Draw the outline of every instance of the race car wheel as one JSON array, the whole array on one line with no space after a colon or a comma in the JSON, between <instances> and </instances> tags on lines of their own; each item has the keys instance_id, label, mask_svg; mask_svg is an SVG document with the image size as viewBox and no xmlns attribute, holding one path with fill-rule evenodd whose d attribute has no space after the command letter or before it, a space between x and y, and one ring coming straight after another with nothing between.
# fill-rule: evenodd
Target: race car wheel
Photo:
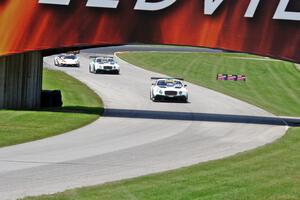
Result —
<instances>
[{"instance_id":1,"label":"race car wheel","mask_svg":"<svg viewBox=\"0 0 300 200\"><path fill-rule=\"evenodd\" d=\"M181 101L185 103L188 103L188 97L183 97Z\"/></svg>"},{"instance_id":2,"label":"race car wheel","mask_svg":"<svg viewBox=\"0 0 300 200\"><path fill-rule=\"evenodd\" d=\"M151 98L153 102L158 102L159 101L159 97L155 97L152 93L152 98Z\"/></svg>"},{"instance_id":3,"label":"race car wheel","mask_svg":"<svg viewBox=\"0 0 300 200\"><path fill-rule=\"evenodd\" d=\"M59 63L55 60L54 59L54 64L55 66L59 66Z\"/></svg>"},{"instance_id":4,"label":"race car wheel","mask_svg":"<svg viewBox=\"0 0 300 200\"><path fill-rule=\"evenodd\" d=\"M91 65L90 67L89 70L90 68L90 73L96 73L95 69L94 71L92 66Z\"/></svg>"},{"instance_id":5,"label":"race car wheel","mask_svg":"<svg viewBox=\"0 0 300 200\"><path fill-rule=\"evenodd\" d=\"M188 96L186 96L185 101L185 103L188 103Z\"/></svg>"}]
</instances>

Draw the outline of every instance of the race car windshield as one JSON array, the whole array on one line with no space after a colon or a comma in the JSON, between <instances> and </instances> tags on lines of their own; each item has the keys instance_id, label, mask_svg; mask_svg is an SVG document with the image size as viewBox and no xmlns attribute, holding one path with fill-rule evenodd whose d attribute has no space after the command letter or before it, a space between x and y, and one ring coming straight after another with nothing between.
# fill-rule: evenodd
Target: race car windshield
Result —
<instances>
[{"instance_id":1,"label":"race car windshield","mask_svg":"<svg viewBox=\"0 0 300 200\"><path fill-rule=\"evenodd\" d=\"M96 62L99 63L104 63L102 59L97 59Z\"/></svg>"},{"instance_id":2,"label":"race car windshield","mask_svg":"<svg viewBox=\"0 0 300 200\"><path fill-rule=\"evenodd\" d=\"M110 62L108 63L114 62L114 60L110 58L103 61L106 62Z\"/></svg>"},{"instance_id":3,"label":"race car windshield","mask_svg":"<svg viewBox=\"0 0 300 200\"><path fill-rule=\"evenodd\" d=\"M72 55L68 56L65 56L64 59L76 59L76 56Z\"/></svg>"},{"instance_id":4,"label":"race car windshield","mask_svg":"<svg viewBox=\"0 0 300 200\"><path fill-rule=\"evenodd\" d=\"M113 62L115 61L111 58L100 58L96 59L96 62L101 64L106 63Z\"/></svg>"},{"instance_id":5,"label":"race car windshield","mask_svg":"<svg viewBox=\"0 0 300 200\"><path fill-rule=\"evenodd\" d=\"M157 83L158 86L161 87L170 87L181 88L183 86L181 82L179 81L173 81L159 80Z\"/></svg>"}]
</instances>

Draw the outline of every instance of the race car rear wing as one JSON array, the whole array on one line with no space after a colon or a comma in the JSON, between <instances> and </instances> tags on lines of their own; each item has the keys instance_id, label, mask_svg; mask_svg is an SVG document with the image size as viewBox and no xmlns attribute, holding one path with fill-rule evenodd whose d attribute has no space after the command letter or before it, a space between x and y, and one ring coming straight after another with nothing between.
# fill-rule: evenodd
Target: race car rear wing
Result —
<instances>
[{"instance_id":1,"label":"race car rear wing","mask_svg":"<svg viewBox=\"0 0 300 200\"><path fill-rule=\"evenodd\" d=\"M68 54L72 54L77 55L75 54L80 54L80 50L75 50L73 51L69 51L65 53Z\"/></svg>"},{"instance_id":2,"label":"race car rear wing","mask_svg":"<svg viewBox=\"0 0 300 200\"><path fill-rule=\"evenodd\" d=\"M173 77L151 77L151 80L166 79L175 79L183 81L185 80L183 78Z\"/></svg>"},{"instance_id":3,"label":"race car rear wing","mask_svg":"<svg viewBox=\"0 0 300 200\"><path fill-rule=\"evenodd\" d=\"M106 59L111 58L115 58L113 56L109 56L99 55L98 56L94 55L95 56L89 56L90 59L98 58L102 58Z\"/></svg>"}]
</instances>

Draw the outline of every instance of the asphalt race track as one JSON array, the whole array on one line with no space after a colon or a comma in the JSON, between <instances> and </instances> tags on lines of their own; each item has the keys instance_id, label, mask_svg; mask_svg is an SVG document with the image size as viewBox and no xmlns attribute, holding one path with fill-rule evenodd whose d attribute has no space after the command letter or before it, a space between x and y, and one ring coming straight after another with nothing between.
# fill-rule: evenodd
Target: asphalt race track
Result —
<instances>
[{"instance_id":1,"label":"asphalt race track","mask_svg":"<svg viewBox=\"0 0 300 200\"><path fill-rule=\"evenodd\" d=\"M285 124L282 120L263 110L243 102L219 93L188 83L190 103L155 103L149 100L149 93L151 84L150 76L162 76L139 68L120 60L121 74L117 75L89 74L88 70L89 60L88 56L97 53L104 53L109 54L120 49L116 48L102 51L98 49L83 51L80 56L81 62L81 68L59 68L64 71L85 83L99 94L104 102L106 110L103 117L86 127L61 135L33 142L0 149L0 199L13 199L26 196L57 192L72 188L103 183L173 169L206 161L225 157L269 143L284 135L286 128ZM53 56L44 59L46 66L53 68Z\"/></svg>"}]
</instances>

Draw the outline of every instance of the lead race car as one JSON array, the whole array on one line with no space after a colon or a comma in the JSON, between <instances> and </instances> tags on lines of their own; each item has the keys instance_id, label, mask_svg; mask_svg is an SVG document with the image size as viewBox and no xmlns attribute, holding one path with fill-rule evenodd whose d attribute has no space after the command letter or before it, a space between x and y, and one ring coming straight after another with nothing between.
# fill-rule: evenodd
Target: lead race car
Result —
<instances>
[{"instance_id":1,"label":"lead race car","mask_svg":"<svg viewBox=\"0 0 300 200\"><path fill-rule=\"evenodd\" d=\"M91 73L111 73L118 74L120 73L120 69L119 65L113 56L90 56L91 61L89 67L90 74Z\"/></svg>"},{"instance_id":2,"label":"lead race car","mask_svg":"<svg viewBox=\"0 0 300 200\"><path fill-rule=\"evenodd\" d=\"M150 94L150 99L153 101L170 100L168 99L178 100L186 102L188 102L188 91L186 87L188 86L183 83L184 80L180 78L167 78L153 77L150 79L155 81L154 82L151 87Z\"/></svg>"},{"instance_id":3,"label":"lead race car","mask_svg":"<svg viewBox=\"0 0 300 200\"><path fill-rule=\"evenodd\" d=\"M54 64L55 66L66 67L80 67L79 57L75 54L61 54L57 56L54 59Z\"/></svg>"}]
</instances>

